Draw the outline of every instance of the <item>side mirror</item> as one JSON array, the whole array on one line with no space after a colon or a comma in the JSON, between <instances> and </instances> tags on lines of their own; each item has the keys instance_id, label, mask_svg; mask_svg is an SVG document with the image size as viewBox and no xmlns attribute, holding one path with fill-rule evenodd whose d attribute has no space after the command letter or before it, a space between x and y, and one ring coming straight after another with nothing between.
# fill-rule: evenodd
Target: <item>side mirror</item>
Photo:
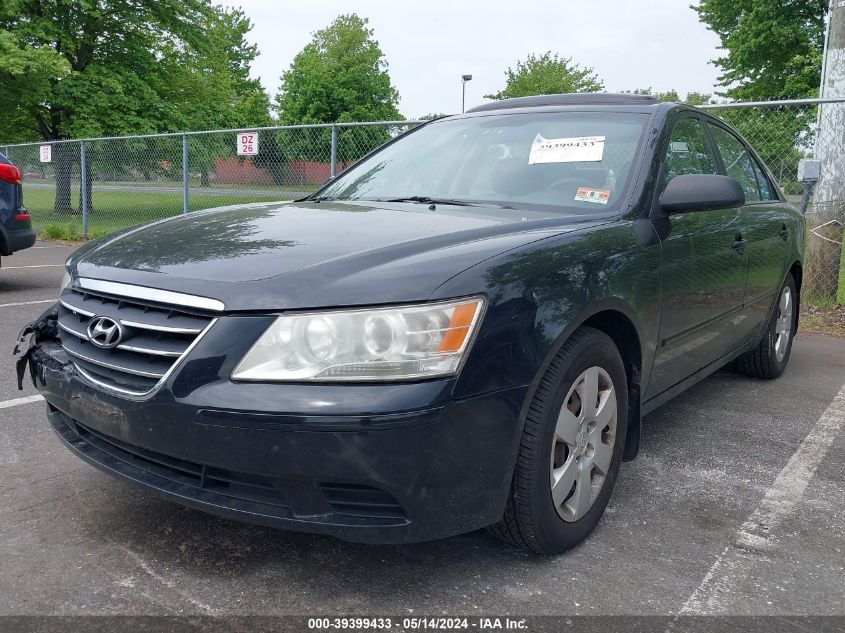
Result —
<instances>
[{"instance_id":1,"label":"side mirror","mask_svg":"<svg viewBox=\"0 0 845 633\"><path fill-rule=\"evenodd\" d=\"M731 177L711 174L687 174L674 177L668 184L658 200L662 209L668 213L682 213L709 210L715 210L739 207L745 204L745 197L744 192L739 183Z\"/></svg>"}]
</instances>

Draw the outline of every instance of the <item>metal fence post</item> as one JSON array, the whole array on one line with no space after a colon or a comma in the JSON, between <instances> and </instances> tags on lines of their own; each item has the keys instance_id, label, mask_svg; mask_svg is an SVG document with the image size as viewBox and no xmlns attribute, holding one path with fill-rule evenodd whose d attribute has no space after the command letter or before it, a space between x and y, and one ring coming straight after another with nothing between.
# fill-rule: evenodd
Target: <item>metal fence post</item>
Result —
<instances>
[{"instance_id":1,"label":"metal fence post","mask_svg":"<svg viewBox=\"0 0 845 633\"><path fill-rule=\"evenodd\" d=\"M80 190L82 206L82 230L83 236L87 238L89 229L89 210L88 187L88 178L86 156L86 148L84 142L80 142L80 182L81 190Z\"/></svg>"},{"instance_id":2,"label":"metal fence post","mask_svg":"<svg viewBox=\"0 0 845 633\"><path fill-rule=\"evenodd\" d=\"M183 214L188 214L189 210L189 155L188 138L186 134L182 134L182 165L183 187Z\"/></svg>"},{"instance_id":3,"label":"metal fence post","mask_svg":"<svg viewBox=\"0 0 845 633\"><path fill-rule=\"evenodd\" d=\"M333 124L331 127L331 156L330 175L333 179L336 175L337 169L336 170L337 162L337 127Z\"/></svg>"}]
</instances>

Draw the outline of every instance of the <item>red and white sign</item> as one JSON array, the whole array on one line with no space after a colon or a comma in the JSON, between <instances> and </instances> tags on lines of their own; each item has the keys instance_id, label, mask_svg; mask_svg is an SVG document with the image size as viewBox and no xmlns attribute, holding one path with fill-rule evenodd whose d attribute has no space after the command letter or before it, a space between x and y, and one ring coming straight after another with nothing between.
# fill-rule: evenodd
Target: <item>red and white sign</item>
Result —
<instances>
[{"instance_id":1,"label":"red and white sign","mask_svg":"<svg viewBox=\"0 0 845 633\"><path fill-rule=\"evenodd\" d=\"M257 155L259 151L259 140L257 132L242 132L237 134L237 155Z\"/></svg>"},{"instance_id":2,"label":"red and white sign","mask_svg":"<svg viewBox=\"0 0 845 633\"><path fill-rule=\"evenodd\" d=\"M51 163L51 153L52 145L39 145L40 153L40 163Z\"/></svg>"}]
</instances>

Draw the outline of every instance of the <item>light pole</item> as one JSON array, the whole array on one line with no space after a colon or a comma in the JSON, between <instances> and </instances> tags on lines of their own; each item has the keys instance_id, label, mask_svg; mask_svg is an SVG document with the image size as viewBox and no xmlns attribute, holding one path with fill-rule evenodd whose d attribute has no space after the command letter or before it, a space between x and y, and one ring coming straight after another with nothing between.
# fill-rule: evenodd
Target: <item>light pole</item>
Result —
<instances>
[{"instance_id":1,"label":"light pole","mask_svg":"<svg viewBox=\"0 0 845 633\"><path fill-rule=\"evenodd\" d=\"M466 83L472 80L472 74L463 74L462 77L462 113L465 112L465 91Z\"/></svg>"}]
</instances>

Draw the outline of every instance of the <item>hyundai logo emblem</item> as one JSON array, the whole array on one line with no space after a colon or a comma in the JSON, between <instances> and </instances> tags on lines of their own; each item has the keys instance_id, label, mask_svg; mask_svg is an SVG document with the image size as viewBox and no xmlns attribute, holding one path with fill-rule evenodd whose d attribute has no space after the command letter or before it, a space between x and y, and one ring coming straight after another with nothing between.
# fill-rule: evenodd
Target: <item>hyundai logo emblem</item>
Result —
<instances>
[{"instance_id":1,"label":"hyundai logo emblem","mask_svg":"<svg viewBox=\"0 0 845 633\"><path fill-rule=\"evenodd\" d=\"M87 329L88 337L91 343L98 347L108 349L116 347L120 342L123 335L123 331L121 325L114 319L104 316L93 316L89 322Z\"/></svg>"}]
</instances>

